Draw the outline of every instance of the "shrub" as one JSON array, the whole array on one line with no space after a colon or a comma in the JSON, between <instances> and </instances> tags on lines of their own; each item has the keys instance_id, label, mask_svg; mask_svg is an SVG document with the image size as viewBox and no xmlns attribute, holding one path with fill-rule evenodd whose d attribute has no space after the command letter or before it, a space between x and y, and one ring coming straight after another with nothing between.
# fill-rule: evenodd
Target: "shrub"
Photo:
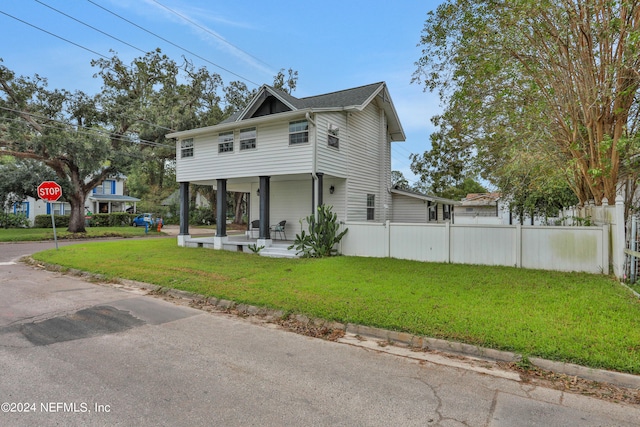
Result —
<instances>
[{"instance_id":1,"label":"shrub","mask_svg":"<svg viewBox=\"0 0 640 427\"><path fill-rule=\"evenodd\" d=\"M23 228L29 226L29 222L27 217L23 214L3 213L5 214L0 214L0 228Z\"/></svg>"},{"instance_id":2,"label":"shrub","mask_svg":"<svg viewBox=\"0 0 640 427\"><path fill-rule=\"evenodd\" d=\"M104 214L94 214L90 217L89 222L90 226L101 227L106 227L125 226L130 225L133 218L135 218L136 214L131 214L124 212L114 212L116 213Z\"/></svg>"},{"instance_id":3,"label":"shrub","mask_svg":"<svg viewBox=\"0 0 640 427\"><path fill-rule=\"evenodd\" d=\"M52 228L51 215L36 215L34 222L34 228ZM56 227L65 227L63 228L69 227L70 215L55 215L55 223Z\"/></svg>"},{"instance_id":4,"label":"shrub","mask_svg":"<svg viewBox=\"0 0 640 427\"><path fill-rule=\"evenodd\" d=\"M337 255L338 251L335 247L347 232L348 228L338 233L340 225L338 223L336 214L331 211L331 206L320 205L317 209L316 214L307 217L305 220L308 224L308 234L302 229L301 234L297 234L293 245L289 246L289 250L295 247L297 253L302 253L302 257L321 257Z\"/></svg>"}]
</instances>

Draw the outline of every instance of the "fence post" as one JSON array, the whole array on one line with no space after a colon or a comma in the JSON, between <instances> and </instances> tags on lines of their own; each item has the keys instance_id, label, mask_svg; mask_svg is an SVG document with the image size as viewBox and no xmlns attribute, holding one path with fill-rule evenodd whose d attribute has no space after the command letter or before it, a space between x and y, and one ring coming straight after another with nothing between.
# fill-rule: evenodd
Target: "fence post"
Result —
<instances>
[{"instance_id":1,"label":"fence post","mask_svg":"<svg viewBox=\"0 0 640 427\"><path fill-rule=\"evenodd\" d=\"M514 243L515 255L515 265L518 269L522 267L522 224L516 224L515 229Z\"/></svg>"},{"instance_id":2,"label":"fence post","mask_svg":"<svg viewBox=\"0 0 640 427\"><path fill-rule=\"evenodd\" d=\"M385 249L385 257L389 258L391 255L390 251L391 243L391 237L390 220L386 220L385 225L385 238L386 242Z\"/></svg>"},{"instance_id":3,"label":"fence post","mask_svg":"<svg viewBox=\"0 0 640 427\"><path fill-rule=\"evenodd\" d=\"M604 224L602 227L602 261L601 259L602 264L603 274L609 275L610 271L610 255L609 251L611 238L611 234L610 230L611 226L608 224Z\"/></svg>"},{"instance_id":4,"label":"fence post","mask_svg":"<svg viewBox=\"0 0 640 427\"><path fill-rule=\"evenodd\" d=\"M450 249L451 245L451 235L450 228L451 230L450 222L445 222L445 226L444 231L445 234L444 239L444 248L445 262L450 264L451 260L451 253Z\"/></svg>"},{"instance_id":5,"label":"fence post","mask_svg":"<svg viewBox=\"0 0 640 427\"><path fill-rule=\"evenodd\" d=\"M622 278L624 274L624 266L625 232L624 203L624 199L622 195L617 195L615 205L616 209L615 216L615 226L612 232L612 237L611 241L612 249L612 256L613 272L616 277Z\"/></svg>"}]
</instances>

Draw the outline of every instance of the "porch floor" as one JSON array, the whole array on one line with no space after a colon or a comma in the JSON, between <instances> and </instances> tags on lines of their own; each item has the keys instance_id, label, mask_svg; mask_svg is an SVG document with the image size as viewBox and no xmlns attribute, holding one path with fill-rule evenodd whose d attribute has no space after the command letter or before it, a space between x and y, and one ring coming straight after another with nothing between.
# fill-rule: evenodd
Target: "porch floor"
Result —
<instances>
[{"instance_id":1,"label":"porch floor","mask_svg":"<svg viewBox=\"0 0 640 427\"><path fill-rule=\"evenodd\" d=\"M287 248L295 242L292 240L286 240L272 239L272 245L261 249L259 253L261 256L274 257L284 257L293 258L298 257L294 249L290 250ZM257 245L258 238L251 238L243 234L239 235L228 235L227 240L223 245L223 249L226 250L251 253L250 245ZM210 236L206 237L193 237L185 241L186 247L200 247L210 249L214 249L214 237Z\"/></svg>"}]
</instances>

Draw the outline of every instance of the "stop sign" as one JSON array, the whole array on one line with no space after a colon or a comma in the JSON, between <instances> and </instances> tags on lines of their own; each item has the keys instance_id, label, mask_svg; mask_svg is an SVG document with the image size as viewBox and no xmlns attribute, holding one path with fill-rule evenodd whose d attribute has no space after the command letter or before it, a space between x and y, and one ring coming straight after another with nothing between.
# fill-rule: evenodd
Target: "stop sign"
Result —
<instances>
[{"instance_id":1,"label":"stop sign","mask_svg":"<svg viewBox=\"0 0 640 427\"><path fill-rule=\"evenodd\" d=\"M60 185L53 181L43 181L37 188L37 192L39 197L49 202L55 202L61 197L62 193L62 189Z\"/></svg>"}]
</instances>

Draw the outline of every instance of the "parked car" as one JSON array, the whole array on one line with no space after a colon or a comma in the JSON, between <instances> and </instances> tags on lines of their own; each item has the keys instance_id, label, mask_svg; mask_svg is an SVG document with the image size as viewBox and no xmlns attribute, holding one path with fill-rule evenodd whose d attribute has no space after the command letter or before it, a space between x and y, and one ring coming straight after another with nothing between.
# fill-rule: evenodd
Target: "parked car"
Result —
<instances>
[{"instance_id":1,"label":"parked car","mask_svg":"<svg viewBox=\"0 0 640 427\"><path fill-rule=\"evenodd\" d=\"M145 213L137 216L132 220L132 224L131 225L135 227L148 225L149 227L153 227L156 223L154 215L150 213Z\"/></svg>"}]
</instances>

